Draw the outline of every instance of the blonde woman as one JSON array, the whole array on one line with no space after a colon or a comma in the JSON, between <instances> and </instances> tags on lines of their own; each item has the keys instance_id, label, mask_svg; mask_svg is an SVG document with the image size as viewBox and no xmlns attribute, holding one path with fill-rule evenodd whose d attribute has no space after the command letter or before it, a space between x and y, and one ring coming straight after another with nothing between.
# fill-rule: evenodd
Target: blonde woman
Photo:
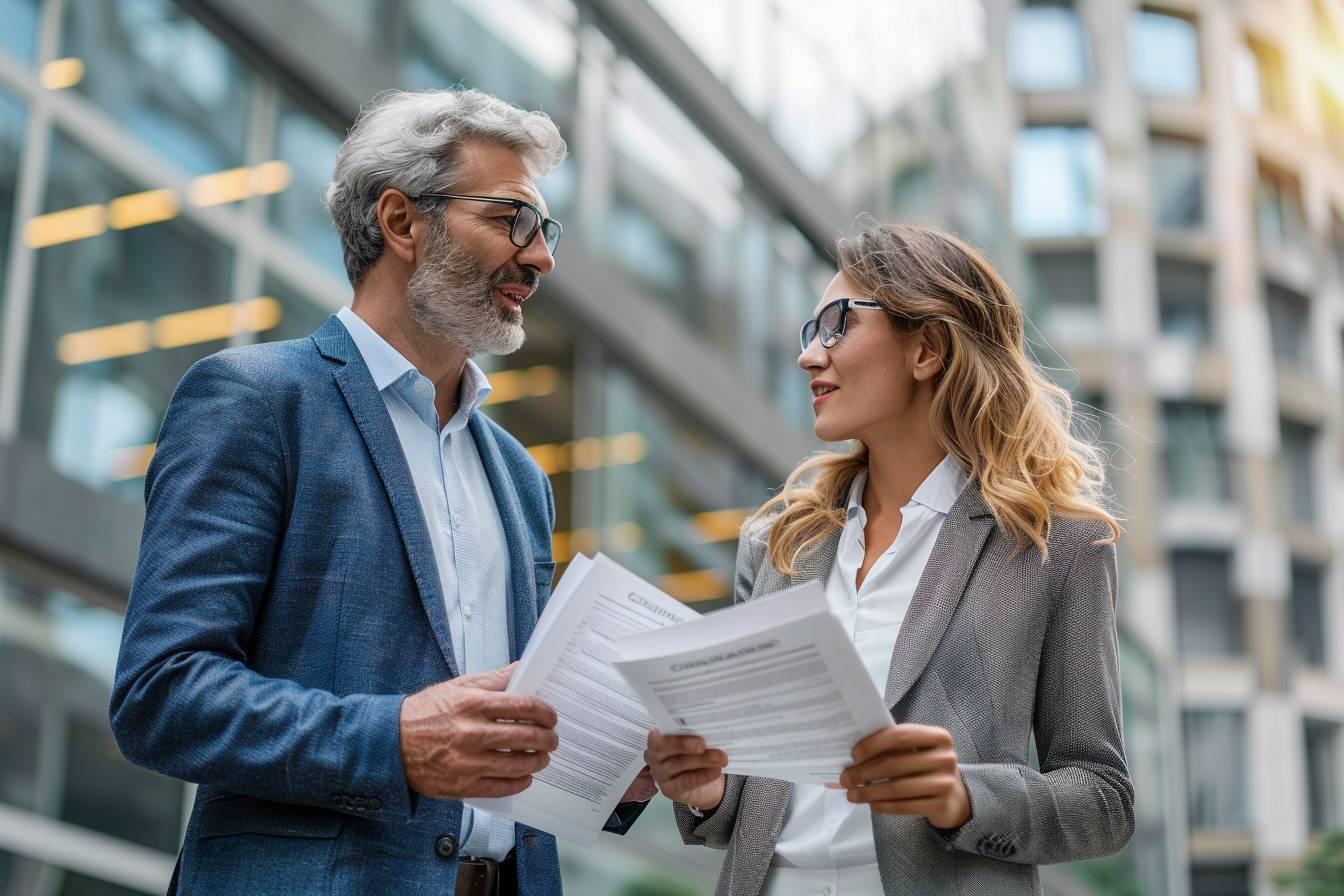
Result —
<instances>
[{"instance_id":1,"label":"blonde woman","mask_svg":"<svg viewBox=\"0 0 1344 896\"><path fill-rule=\"evenodd\" d=\"M1095 449L1071 436L1069 395L1047 381L1024 353L1022 309L1005 283L977 253L948 234L917 226L876 226L839 244L840 268L802 332L799 366L810 377L818 438L854 444L847 453L817 455L797 467L780 494L750 519L739 542L735 600L763 599L792 584L817 578L891 709L893 724L857 743L840 789L796 786L771 779L723 775L727 757L698 738L650 735L646 759L662 791L674 800L685 842L728 850L717 890L720 895L1039 894L1037 865L1106 855L1122 849L1134 830L1133 793L1123 752L1115 609L1117 522L1102 504L1103 468ZM1029 763L1034 733L1040 770Z\"/></svg>"}]
</instances>

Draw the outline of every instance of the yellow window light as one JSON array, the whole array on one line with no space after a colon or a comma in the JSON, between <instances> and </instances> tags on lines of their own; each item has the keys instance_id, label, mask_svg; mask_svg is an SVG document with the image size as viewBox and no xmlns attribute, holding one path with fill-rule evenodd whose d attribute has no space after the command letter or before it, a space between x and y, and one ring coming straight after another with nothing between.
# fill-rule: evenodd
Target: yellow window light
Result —
<instances>
[{"instance_id":1,"label":"yellow window light","mask_svg":"<svg viewBox=\"0 0 1344 896\"><path fill-rule=\"evenodd\" d=\"M569 454L567 446L562 444L541 444L532 446L527 449L542 470L547 475L552 475L562 472L567 472L569 467Z\"/></svg>"},{"instance_id":2,"label":"yellow window light","mask_svg":"<svg viewBox=\"0 0 1344 896\"><path fill-rule=\"evenodd\" d=\"M57 355L61 362L68 365L75 365L142 353L150 349L152 333L150 325L142 320L128 323L64 334L57 342Z\"/></svg>"},{"instance_id":3,"label":"yellow window light","mask_svg":"<svg viewBox=\"0 0 1344 896\"><path fill-rule=\"evenodd\" d=\"M156 443L129 447L113 452L108 466L109 478L115 481L121 481L144 477L156 450Z\"/></svg>"},{"instance_id":4,"label":"yellow window light","mask_svg":"<svg viewBox=\"0 0 1344 896\"><path fill-rule=\"evenodd\" d=\"M119 197L107 205L107 223L113 229L122 230L170 220L179 213L179 201L176 193L168 189L157 189Z\"/></svg>"},{"instance_id":5,"label":"yellow window light","mask_svg":"<svg viewBox=\"0 0 1344 896\"><path fill-rule=\"evenodd\" d=\"M609 442L607 448L609 461L613 464L622 465L631 465L641 463L647 457L647 439L639 432L630 432L613 437Z\"/></svg>"},{"instance_id":6,"label":"yellow window light","mask_svg":"<svg viewBox=\"0 0 1344 896\"><path fill-rule=\"evenodd\" d=\"M703 544L736 539L743 524L751 511L742 507L701 513L691 517L691 524L698 540Z\"/></svg>"},{"instance_id":7,"label":"yellow window light","mask_svg":"<svg viewBox=\"0 0 1344 896\"><path fill-rule=\"evenodd\" d=\"M631 432L605 438L591 437L568 443L542 444L528 447L528 451L547 475L582 470L594 470L609 466L631 465L641 463L647 455L646 440L642 434Z\"/></svg>"},{"instance_id":8,"label":"yellow window light","mask_svg":"<svg viewBox=\"0 0 1344 896\"><path fill-rule=\"evenodd\" d=\"M288 188L291 182L291 175L290 168L285 162L276 160L264 163L255 167L252 171L251 180L251 190L258 195L264 195L278 193Z\"/></svg>"},{"instance_id":9,"label":"yellow window light","mask_svg":"<svg viewBox=\"0 0 1344 896\"><path fill-rule=\"evenodd\" d=\"M278 324L282 315L278 301L267 297L260 297L238 305L228 303L162 316L154 322L154 343L158 348L169 349L194 344L228 339L236 333L245 331L258 332L271 328Z\"/></svg>"},{"instance_id":10,"label":"yellow window light","mask_svg":"<svg viewBox=\"0 0 1344 896\"><path fill-rule=\"evenodd\" d=\"M549 365L542 365L535 367L517 370L505 370L492 372L488 376L493 391L485 403L489 405L501 404L525 398L540 397L551 394L558 388L559 376L555 368Z\"/></svg>"},{"instance_id":11,"label":"yellow window light","mask_svg":"<svg viewBox=\"0 0 1344 896\"><path fill-rule=\"evenodd\" d=\"M603 440L595 437L589 437L570 443L571 469L594 470L603 466Z\"/></svg>"},{"instance_id":12,"label":"yellow window light","mask_svg":"<svg viewBox=\"0 0 1344 896\"><path fill-rule=\"evenodd\" d=\"M671 574L660 577L656 583L660 589L684 602L695 602L719 599L728 596L727 582L717 571L706 569Z\"/></svg>"},{"instance_id":13,"label":"yellow window light","mask_svg":"<svg viewBox=\"0 0 1344 896\"><path fill-rule=\"evenodd\" d=\"M616 552L633 552L643 545L644 531L638 523L626 522L609 527L602 531L590 528L578 529L571 532L557 531L552 535L552 549L553 559L558 563L569 562L578 553L593 553L600 545Z\"/></svg>"},{"instance_id":14,"label":"yellow window light","mask_svg":"<svg viewBox=\"0 0 1344 896\"><path fill-rule=\"evenodd\" d=\"M243 200L252 195L253 168L243 167L218 172L197 177L191 183L188 189L188 197L193 204L199 206L210 206Z\"/></svg>"},{"instance_id":15,"label":"yellow window light","mask_svg":"<svg viewBox=\"0 0 1344 896\"><path fill-rule=\"evenodd\" d=\"M26 243L33 248L41 248L96 236L105 232L107 225L107 214L104 205L83 206L45 214L33 217L25 224L24 235Z\"/></svg>"},{"instance_id":16,"label":"yellow window light","mask_svg":"<svg viewBox=\"0 0 1344 896\"><path fill-rule=\"evenodd\" d=\"M85 66L79 58L68 57L50 61L44 65L40 74L40 81L43 87L52 90L66 89L75 86L83 79L85 72Z\"/></svg>"}]
</instances>

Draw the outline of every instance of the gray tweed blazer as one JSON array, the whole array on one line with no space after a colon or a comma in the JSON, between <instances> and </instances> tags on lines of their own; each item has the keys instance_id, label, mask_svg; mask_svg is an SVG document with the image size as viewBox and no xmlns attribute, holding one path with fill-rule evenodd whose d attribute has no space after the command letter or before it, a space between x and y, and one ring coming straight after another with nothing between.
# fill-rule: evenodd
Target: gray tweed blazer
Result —
<instances>
[{"instance_id":1,"label":"gray tweed blazer","mask_svg":"<svg viewBox=\"0 0 1344 896\"><path fill-rule=\"evenodd\" d=\"M975 482L968 483L945 520L894 646L886 697L895 721L940 726L951 732L972 805L973 819L953 832L941 832L924 819L874 814L873 826L882 883L886 896L940 894L1040 894L1037 865L1085 859L1115 853L1127 843L1134 829L1133 790L1124 757L1115 611L1116 564L1114 547L1095 543L1110 533L1099 521L1056 517L1052 521L1047 564L1033 547L1015 554L1011 537L996 525ZM793 792L791 784L773 779L731 775L721 805L701 819L677 804L677 821L685 843L728 850L716 891L719 896L760 895ZM781 577L768 561L761 527L739 538L734 602L764 598L793 584L827 577L836 556L840 530L799 561L795 577ZM1041 770L1028 765L1033 731Z\"/></svg>"}]
</instances>

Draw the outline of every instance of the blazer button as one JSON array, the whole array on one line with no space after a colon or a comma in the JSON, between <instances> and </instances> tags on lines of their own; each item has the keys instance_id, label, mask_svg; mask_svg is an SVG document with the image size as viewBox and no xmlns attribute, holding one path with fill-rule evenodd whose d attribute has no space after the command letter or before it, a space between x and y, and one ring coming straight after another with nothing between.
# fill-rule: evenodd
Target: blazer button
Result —
<instances>
[{"instance_id":1,"label":"blazer button","mask_svg":"<svg viewBox=\"0 0 1344 896\"><path fill-rule=\"evenodd\" d=\"M437 855L442 858L447 859L454 857L458 850L458 841L452 834L442 834L436 838L434 849Z\"/></svg>"},{"instance_id":2,"label":"blazer button","mask_svg":"<svg viewBox=\"0 0 1344 896\"><path fill-rule=\"evenodd\" d=\"M382 803L377 797L369 799L368 804L369 809L373 811L377 811L381 809Z\"/></svg>"}]
</instances>

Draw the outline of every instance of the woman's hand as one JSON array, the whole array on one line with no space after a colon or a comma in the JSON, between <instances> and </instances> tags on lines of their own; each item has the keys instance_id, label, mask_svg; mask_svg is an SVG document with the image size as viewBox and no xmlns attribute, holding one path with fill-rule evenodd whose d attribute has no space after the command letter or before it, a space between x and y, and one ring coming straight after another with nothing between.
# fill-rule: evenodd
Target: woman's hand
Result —
<instances>
[{"instance_id":1,"label":"woman's hand","mask_svg":"<svg viewBox=\"0 0 1344 896\"><path fill-rule=\"evenodd\" d=\"M840 784L847 789L850 802L868 804L875 813L926 817L931 824L940 829L955 829L969 821L972 814L969 795L958 769L958 761L950 734L942 728L912 724L896 724L866 737L853 748L852 755L855 763L841 775Z\"/></svg>"},{"instance_id":2,"label":"woman's hand","mask_svg":"<svg viewBox=\"0 0 1344 896\"><path fill-rule=\"evenodd\" d=\"M716 809L724 796L725 780L722 769L727 765L727 756L721 750L709 750L701 737L690 735L663 735L656 727L650 730L644 758L660 791L671 799L702 811Z\"/></svg>"}]
</instances>

